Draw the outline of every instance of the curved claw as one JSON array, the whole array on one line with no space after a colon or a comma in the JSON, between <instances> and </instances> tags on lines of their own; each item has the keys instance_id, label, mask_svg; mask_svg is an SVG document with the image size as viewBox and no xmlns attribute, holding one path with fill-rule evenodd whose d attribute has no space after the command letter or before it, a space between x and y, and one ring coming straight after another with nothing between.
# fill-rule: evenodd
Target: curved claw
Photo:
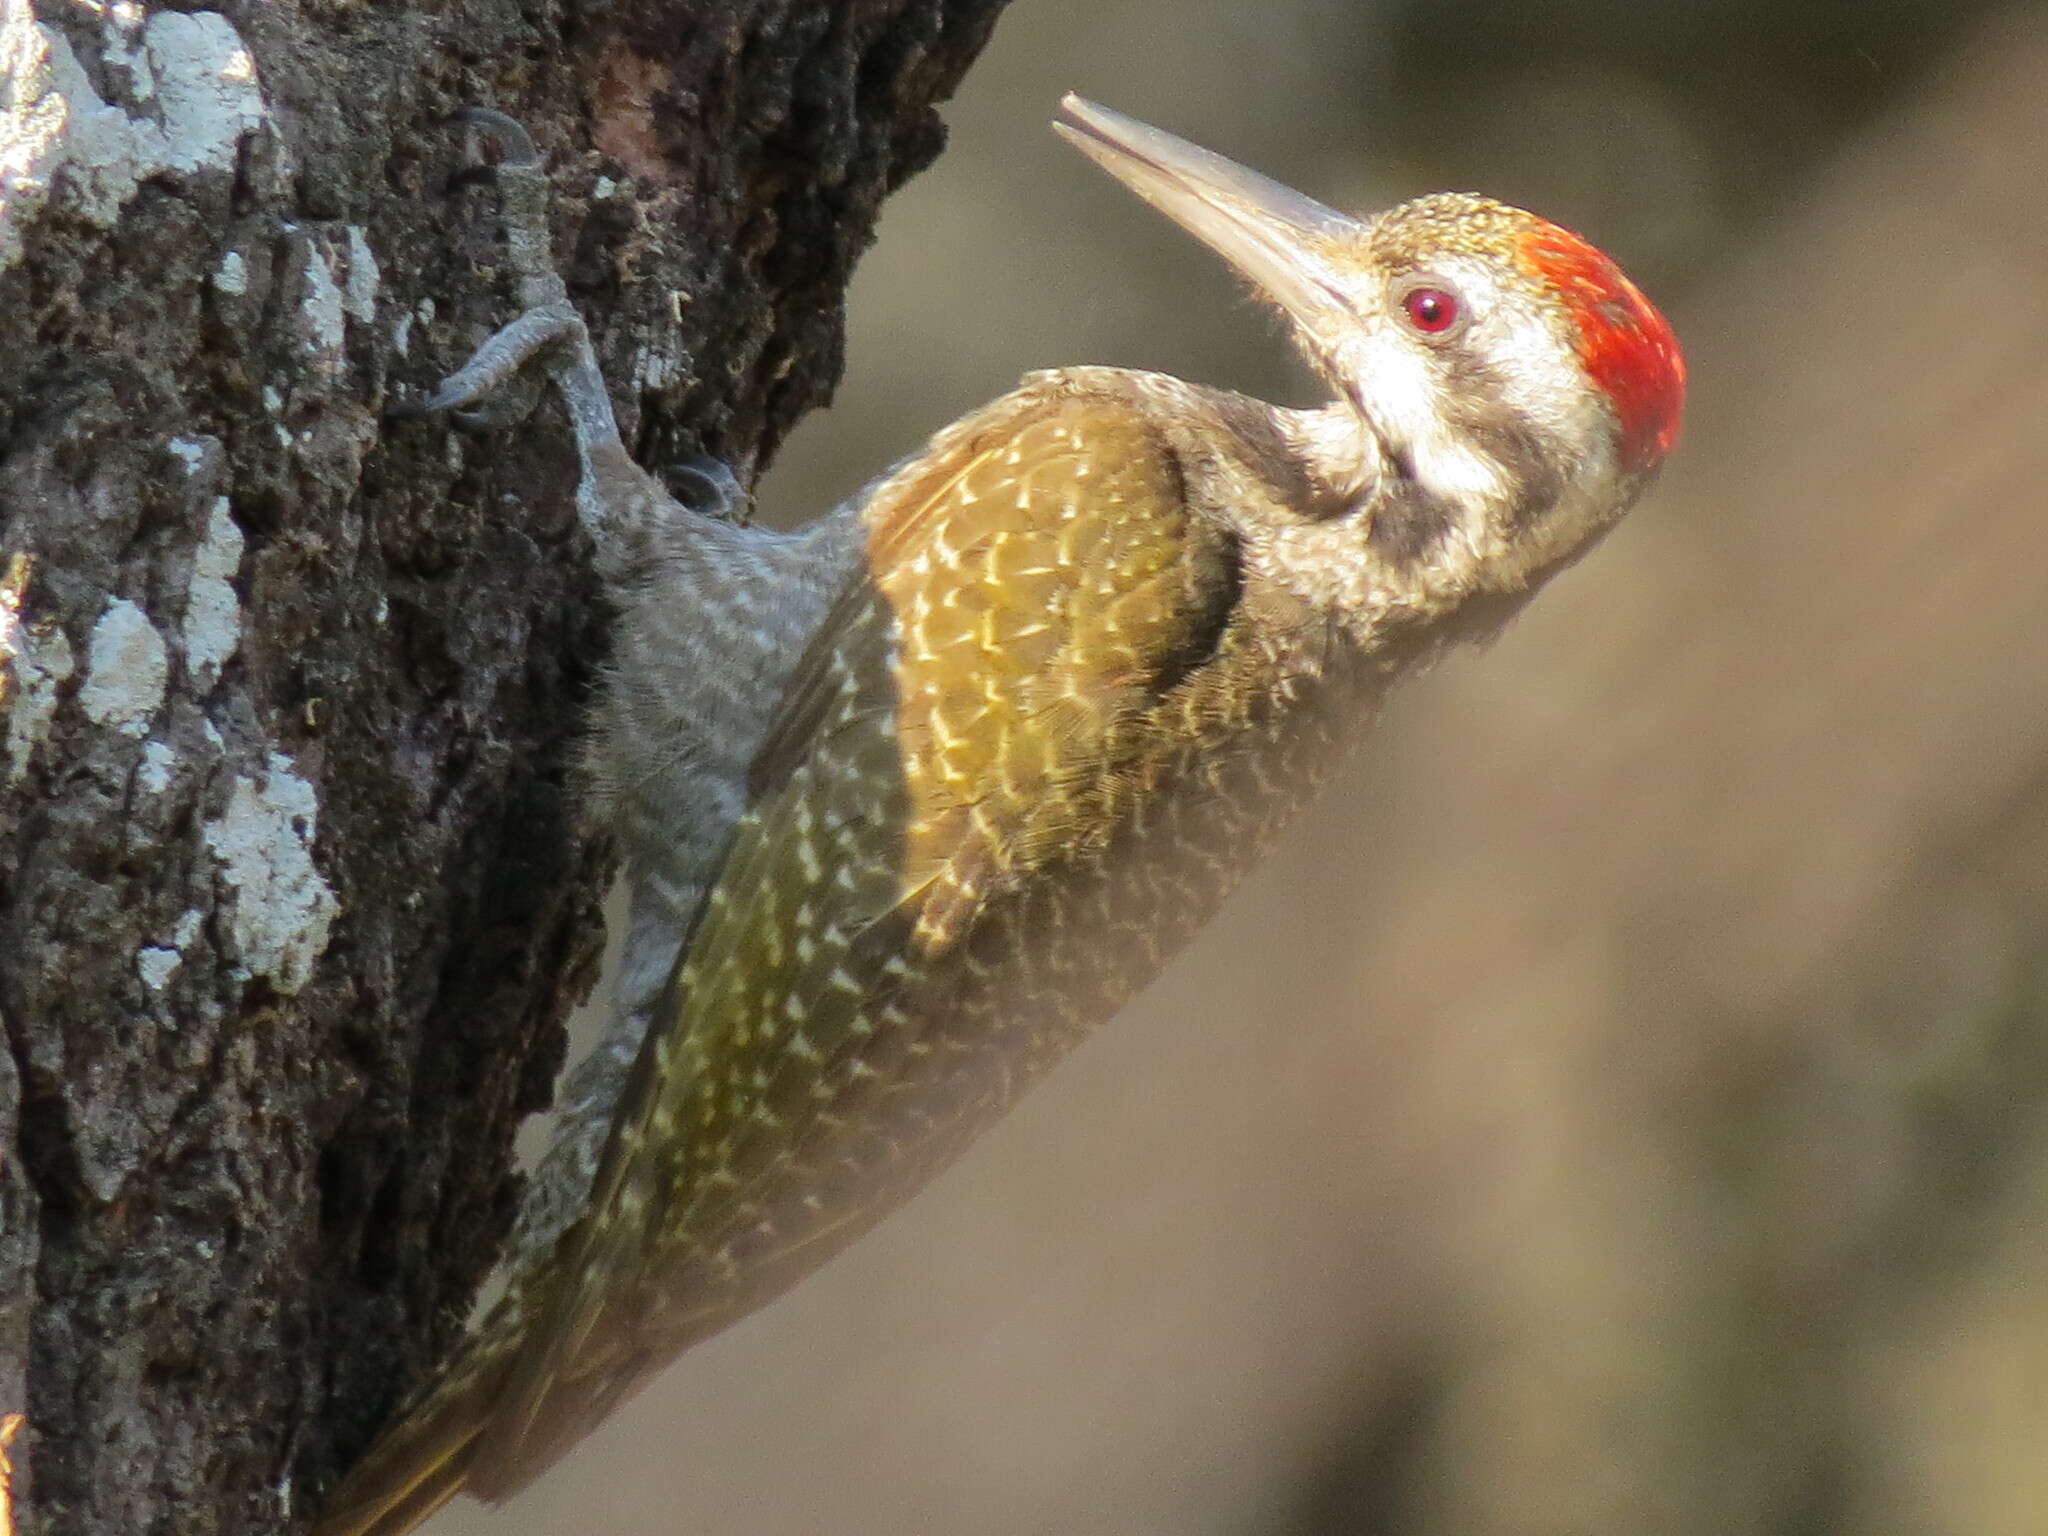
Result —
<instances>
[{"instance_id":1,"label":"curved claw","mask_svg":"<svg viewBox=\"0 0 2048 1536\"><path fill-rule=\"evenodd\" d=\"M497 430L513 426L526 419L538 407L547 381L530 371L519 373L474 405L451 409L451 419L463 430L477 432Z\"/></svg>"},{"instance_id":2,"label":"curved claw","mask_svg":"<svg viewBox=\"0 0 2048 1536\"><path fill-rule=\"evenodd\" d=\"M730 465L715 456L705 454L672 463L664 467L662 478L675 499L692 510L737 523L744 523L750 510L750 496Z\"/></svg>"},{"instance_id":3,"label":"curved claw","mask_svg":"<svg viewBox=\"0 0 2048 1536\"><path fill-rule=\"evenodd\" d=\"M455 110L447 119L451 123L476 129L496 147L500 164L522 167L539 165L541 156L529 133L519 121L506 114L490 108L469 106Z\"/></svg>"},{"instance_id":4,"label":"curved claw","mask_svg":"<svg viewBox=\"0 0 2048 1536\"><path fill-rule=\"evenodd\" d=\"M549 306L526 311L486 340L463 367L443 381L437 390L423 400L400 402L387 407L386 415L406 419L460 409L470 410L470 419L482 426L509 424L529 414L538 396L539 382L522 378L521 371L530 360L548 348L581 334L581 321L568 306ZM485 398L502 390L512 390L514 399L525 398L515 415L502 417L497 407L483 406Z\"/></svg>"}]
</instances>

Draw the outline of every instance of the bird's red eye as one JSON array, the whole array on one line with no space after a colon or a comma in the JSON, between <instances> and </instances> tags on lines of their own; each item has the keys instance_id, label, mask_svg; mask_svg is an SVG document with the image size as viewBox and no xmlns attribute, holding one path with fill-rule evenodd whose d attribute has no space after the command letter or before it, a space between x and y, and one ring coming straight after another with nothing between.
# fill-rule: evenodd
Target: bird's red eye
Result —
<instances>
[{"instance_id":1,"label":"bird's red eye","mask_svg":"<svg viewBox=\"0 0 2048 1536\"><path fill-rule=\"evenodd\" d=\"M1422 286L1410 290L1401 300L1402 308L1411 326L1424 334L1439 335L1451 329L1457 322L1461 312L1459 302L1454 294L1440 287Z\"/></svg>"}]
</instances>

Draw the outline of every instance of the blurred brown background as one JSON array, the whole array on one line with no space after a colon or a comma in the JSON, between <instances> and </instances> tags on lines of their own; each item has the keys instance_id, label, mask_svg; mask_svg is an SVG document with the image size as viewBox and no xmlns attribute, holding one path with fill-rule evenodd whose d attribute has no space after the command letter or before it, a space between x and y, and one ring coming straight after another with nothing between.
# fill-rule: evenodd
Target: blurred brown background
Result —
<instances>
[{"instance_id":1,"label":"blurred brown background","mask_svg":"<svg viewBox=\"0 0 2048 1536\"><path fill-rule=\"evenodd\" d=\"M1441 0L1017 0L953 110L954 149L896 201L858 284L847 387L766 483L767 516L805 515L1032 367L1088 361L1151 366L1300 402L1306 387L1273 334L1201 251L1059 147L1042 125L1069 86L1200 140L1332 201L1364 207L1447 184L1501 194L1585 229L1667 304L1696 380L1685 444L1654 498L1490 652L1449 663L1400 701L1348 776L1180 963L921 1200L785 1301L696 1351L508 1513L451 1510L432 1534L1171 1533L1201 1536L1440 1533L1978 1536L2048 1532L2048 274L2048 17L1934 0L1665 6Z\"/></svg>"}]
</instances>

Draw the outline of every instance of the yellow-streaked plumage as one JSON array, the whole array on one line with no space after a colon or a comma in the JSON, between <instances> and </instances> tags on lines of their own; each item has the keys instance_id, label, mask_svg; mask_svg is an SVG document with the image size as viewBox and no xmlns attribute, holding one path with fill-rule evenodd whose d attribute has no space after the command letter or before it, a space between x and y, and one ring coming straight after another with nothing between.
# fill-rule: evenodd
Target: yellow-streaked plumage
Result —
<instances>
[{"instance_id":1,"label":"yellow-streaked plumage","mask_svg":"<svg viewBox=\"0 0 2048 1536\"><path fill-rule=\"evenodd\" d=\"M1360 222L1143 124L1070 100L1062 130L1090 155L1225 256L1281 309L1337 401L1300 412L1150 374L1086 368L1044 374L956 425L854 504L783 540L718 524L672 504L624 453L588 338L552 274L528 271L529 307L433 397L433 409L476 401L530 358L550 356L585 466L578 507L621 594L620 653L592 756L625 845L635 905L608 1063L633 1063L580 1095L540 1176L541 1198L508 1295L333 1497L318 1536L397 1536L459 1490L501 1499L541 1473L677 1352L777 1295L902 1201L1164 963L1262 853L1397 680L1452 642L1489 634L1611 527L1648 482L1676 432L1684 369L1664 320L1602 254L1555 225L1479 197L1442 193ZM518 246L531 266L546 242L529 229ZM599 1156L590 1132L616 1104Z\"/></svg>"},{"instance_id":2,"label":"yellow-streaked plumage","mask_svg":"<svg viewBox=\"0 0 2048 1536\"><path fill-rule=\"evenodd\" d=\"M1331 654L1321 630L1246 632L1229 540L1187 504L1181 459L1126 374L1043 377L951 430L867 503L864 561L812 641L752 775L752 797L625 1097L590 1208L540 1269L520 1278L438 1388L409 1416L416 1435L461 1426L435 1458L401 1429L350 1482L374 1487L377 1457L437 1463L384 1520L337 1503L321 1531L402 1531L455 1486L499 1498L538 1475L655 1366L792 1283L918 1187L1198 927L1327 765L1341 725L1298 708Z\"/></svg>"}]
</instances>

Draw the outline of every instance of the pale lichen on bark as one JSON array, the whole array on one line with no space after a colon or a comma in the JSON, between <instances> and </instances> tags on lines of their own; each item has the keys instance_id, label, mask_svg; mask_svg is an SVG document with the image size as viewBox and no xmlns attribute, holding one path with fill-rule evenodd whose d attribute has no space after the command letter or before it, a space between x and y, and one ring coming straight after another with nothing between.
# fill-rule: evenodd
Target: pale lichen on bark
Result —
<instances>
[{"instance_id":1,"label":"pale lichen on bark","mask_svg":"<svg viewBox=\"0 0 2048 1536\"><path fill-rule=\"evenodd\" d=\"M70 206L91 224L108 227L145 179L161 172L231 171L242 136L262 125L268 115L249 50L223 15L213 12L162 12L147 16L136 3L115 4L104 13L104 62L128 75L128 97L144 109L134 114L102 99L69 39L18 1L0 13L0 76L9 82L12 101L0 108L0 268L20 258L22 233L55 195L68 194Z\"/></svg>"},{"instance_id":2,"label":"pale lichen on bark","mask_svg":"<svg viewBox=\"0 0 2048 1536\"><path fill-rule=\"evenodd\" d=\"M266 979L275 991L288 996L303 989L328 941L337 908L335 895L313 862L312 851L317 833L318 803L314 788L296 772L290 757L273 751L260 777L237 775L226 810L205 826L205 842L220 867L220 878L235 897L226 922L231 951L241 972Z\"/></svg>"},{"instance_id":3,"label":"pale lichen on bark","mask_svg":"<svg viewBox=\"0 0 2048 1536\"><path fill-rule=\"evenodd\" d=\"M147 614L135 603L118 597L108 605L92 628L83 683L76 700L88 719L127 736L142 736L164 697L169 671L168 648Z\"/></svg>"}]
</instances>

